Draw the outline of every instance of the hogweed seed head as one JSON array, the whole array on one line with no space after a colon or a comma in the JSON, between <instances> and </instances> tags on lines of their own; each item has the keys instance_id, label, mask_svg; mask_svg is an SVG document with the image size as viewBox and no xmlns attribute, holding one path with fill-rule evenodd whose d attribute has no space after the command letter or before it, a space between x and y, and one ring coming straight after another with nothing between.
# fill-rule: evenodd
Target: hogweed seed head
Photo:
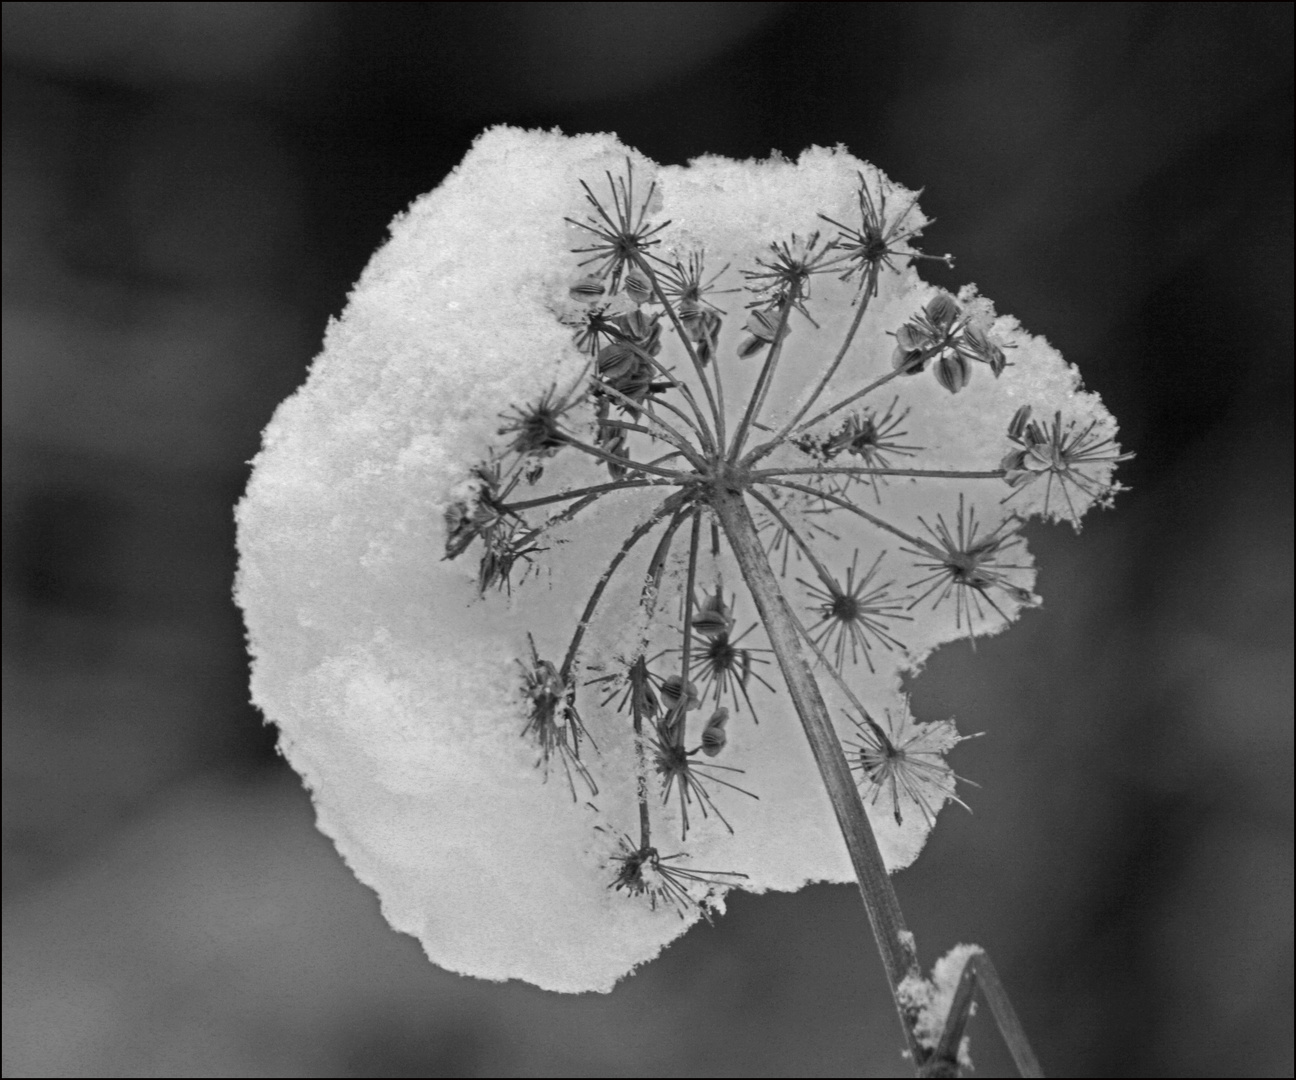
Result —
<instances>
[{"instance_id":1,"label":"hogweed seed head","mask_svg":"<svg viewBox=\"0 0 1296 1080\"><path fill-rule=\"evenodd\" d=\"M685 867L679 861L687 858L686 852L662 857L656 848L645 844L636 845L627 835L619 836L619 850L610 859L616 873L607 887L637 897L646 897L654 912L659 904L673 909L682 920L688 911L695 911L710 922L712 909L719 901L724 891L747 878L745 874L727 871L697 870Z\"/></svg>"},{"instance_id":2,"label":"hogweed seed head","mask_svg":"<svg viewBox=\"0 0 1296 1080\"><path fill-rule=\"evenodd\" d=\"M952 600L955 614L955 627L973 636L973 619L987 619L987 608L994 611L1005 623L1012 621L1000 603L1007 599L1018 605L1032 606L1037 602L1031 591L1015 579L1030 571L1028 563L1007 561L1010 552L1024 553L1024 543L1019 534L1020 523L1008 518L987 533L977 519L975 508L968 509L961 494L952 526L941 513L937 515L935 525L918 518L932 540L904 550L915 558L915 567L927 573L907 585L910 589L921 590L908 606L912 609L933 596L933 608Z\"/></svg>"},{"instance_id":3,"label":"hogweed seed head","mask_svg":"<svg viewBox=\"0 0 1296 1080\"><path fill-rule=\"evenodd\" d=\"M1094 503L1107 503L1119 487L1101 479L1117 463L1132 459L1133 453L1120 453L1113 437L1101 433L1096 419L1082 425L1077 421L1064 422L1060 409L1048 424L1030 420L1031 405L1020 407L1009 423L1008 438L1019 448L1009 452L1002 461L1006 482L1015 490L1001 501L1007 503L1023 490L1040 479L1045 480L1044 515L1049 515L1049 502L1055 480L1066 504L1069 517L1078 532L1080 527L1080 515L1071 494L1073 488Z\"/></svg>"},{"instance_id":4,"label":"hogweed seed head","mask_svg":"<svg viewBox=\"0 0 1296 1080\"><path fill-rule=\"evenodd\" d=\"M853 875L757 604L718 509L740 496L758 526L745 559L768 559L788 612L820 659L813 672L845 743L884 862L895 871L915 859L957 779L943 760L959 739L952 724L911 721L900 681L942 643L1000 630L1036 599L1021 523L1032 516L1078 520L1115 493L1116 424L1058 355L968 288L953 296L921 282L914 245L926 222L912 194L839 148L759 163L708 159L663 169L610 138L496 129L483 135L459 168L394 224L391 239L366 270L302 390L276 413L239 512L239 595L254 655L253 696L281 731L281 749L309 783L321 822L396 927L417 935L437 964L487 978L523 978L557 990L603 989L722 903L727 888L784 889Z\"/></svg>"},{"instance_id":5,"label":"hogweed seed head","mask_svg":"<svg viewBox=\"0 0 1296 1080\"><path fill-rule=\"evenodd\" d=\"M857 734L846 742L852 769L858 772L862 793L869 804L888 803L897 826L902 826L905 811L920 813L925 820L934 824L936 813L947 799L966 806L956 793L956 781L963 780L945 763L943 755L970 736L960 736L951 721L917 724L909 717L907 706L897 712L887 709L885 729L866 711L859 718L850 717Z\"/></svg>"},{"instance_id":6,"label":"hogweed seed head","mask_svg":"<svg viewBox=\"0 0 1296 1080\"><path fill-rule=\"evenodd\" d=\"M615 178L610 171L605 173L611 205L607 206L584 180L580 181L588 203L594 212L581 220L565 218L568 223L591 235L594 242L571 249L576 253L589 256L580 262L581 267L593 265L593 269L585 278L592 276L608 282L610 291L616 292L626 277L627 295L636 303L643 302L635 296L650 294L650 284L638 260L661 241L652 238L670 223L649 224L645 220L653 208L656 183L651 183L641 198L636 195L633 162L627 156L624 174Z\"/></svg>"},{"instance_id":7,"label":"hogweed seed head","mask_svg":"<svg viewBox=\"0 0 1296 1080\"><path fill-rule=\"evenodd\" d=\"M748 290L754 297L748 304L755 316L763 307L767 324L777 324L777 319L769 317L771 311L789 303L813 324L807 305L811 298L811 280L814 275L829 272L833 266L831 246L821 242L821 234L817 231L803 238L793 234L789 240L778 240L770 244L769 254L756 260L756 268L742 271ZM772 325L769 340L774 340ZM748 330L755 334L749 321Z\"/></svg>"},{"instance_id":8,"label":"hogweed seed head","mask_svg":"<svg viewBox=\"0 0 1296 1080\"><path fill-rule=\"evenodd\" d=\"M901 599L890 591L895 582L873 584L885 552L881 552L863 575L857 577L859 552L857 548L841 582L825 572L819 585L798 579L813 600L815 613L820 616L819 621L808 628L811 638L820 648L831 653L838 673L842 672L848 651L851 664L857 664L862 655L871 672L875 671L871 651L875 645L887 650L904 650L904 646L891 632L890 624L896 620L912 621Z\"/></svg>"},{"instance_id":9,"label":"hogweed seed head","mask_svg":"<svg viewBox=\"0 0 1296 1080\"><path fill-rule=\"evenodd\" d=\"M942 262L952 269L953 259L952 255L928 256L918 251L901 247L921 231L922 225L911 219L920 192L913 194L898 211L888 213L886 185L879 183L876 200L863 172L859 172L857 190L859 226L844 224L822 213L818 217L838 228L839 232L833 243L847 267L841 275L842 280L860 279L861 288L875 297L878 293L880 275L883 269L895 273L898 268L893 259L929 259Z\"/></svg>"}]
</instances>

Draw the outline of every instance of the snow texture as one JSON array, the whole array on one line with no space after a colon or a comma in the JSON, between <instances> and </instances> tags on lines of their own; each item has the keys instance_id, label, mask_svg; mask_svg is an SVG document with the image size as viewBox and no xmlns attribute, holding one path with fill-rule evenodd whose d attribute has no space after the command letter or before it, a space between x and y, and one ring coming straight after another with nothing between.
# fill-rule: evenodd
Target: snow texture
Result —
<instances>
[{"instance_id":1,"label":"snow texture","mask_svg":"<svg viewBox=\"0 0 1296 1080\"><path fill-rule=\"evenodd\" d=\"M958 986L968 962L984 951L978 946L958 943L935 963L930 980L912 974L901 983L899 997L905 1008L915 1014L914 1032L920 1044L930 1051L936 1049L944 1032ZM970 1038L964 1034L957 1049L957 1059L962 1071L971 1072L973 1067L970 1051ZM977 1006L975 1002L970 1005L968 1016L975 1015Z\"/></svg>"},{"instance_id":2,"label":"snow texture","mask_svg":"<svg viewBox=\"0 0 1296 1080\"><path fill-rule=\"evenodd\" d=\"M362 274L302 388L276 411L238 514L240 565L237 587L251 642L254 701L280 730L280 748L311 789L320 823L359 878L375 890L391 925L418 938L437 965L487 979L522 979L556 991L605 990L721 903L726 885L760 891L851 880L851 864L761 628L739 642L752 652L748 695L699 680L705 699L689 735L721 704L731 709L723 755L695 761L744 771L710 773L760 797L708 783L716 814L692 802L685 840L678 788L664 801L660 777L647 770L653 844L671 867L747 875L680 880L690 903L611 887L640 838L637 745L615 684L637 654L678 667L690 526L677 533L651 613L639 601L662 524L632 549L608 584L582 642L570 679L589 739L579 744L589 783L561 753L540 766L523 679L533 656L560 668L593 587L627 537L675 489L649 486L614 491L539 537L540 551L517 563L507 589L478 587L483 539L444 559L454 518L480 506L480 464L494 460L513 476L509 426L544 396L568 404L562 428L588 445L599 437L587 355L573 341L573 327L591 307L568 290L593 267L571 249L595 245L583 182L610 209L610 179L633 175L636 206L656 181L647 221L667 222L652 253L669 262L705 251L706 276L725 268L710 298L725 313L716 350L731 435L765 357L738 358L753 297L741 272L771 259L770 243L838 232L818 215L858 227L860 179L892 220L914 197L842 149L808 149L797 162L699 159L687 167L658 167L608 135L575 136L496 127L482 135L457 170L392 223L391 237ZM907 534L909 541L789 489L766 489L837 580L856 562L856 581L880 558L870 589L888 586L881 624L896 643L866 636L867 652L823 612L821 577L765 510L752 503L786 594L832 661L840 637L845 684L905 754L857 775L889 869L912 863L955 782L940 756L959 740L952 724L915 724L899 682L942 642L1002 629L1032 597L1033 566L1010 515L1075 518L1111 494L1112 451L1079 472L1048 468L1040 447L1056 412L1095 440L1113 438L1116 425L1055 351L967 288L959 310L1003 350L1003 374L978 361L957 394L926 371L898 378L808 432L822 443L850 417L900 417L891 466L992 471L1028 443L1015 488L998 479L841 479L831 490ZM796 311L761 423L773 429L794 414L841 343L861 291L841 267L812 277L806 316ZM938 296L902 255L893 256L840 370L809 416L891 370L897 332ZM981 538L1002 529L984 589L954 587L929 546L974 518ZM612 481L603 462L569 447L529 456L544 476L518 482L513 501ZM757 619L727 546L714 555L704 515L695 596L722 589L739 634ZM853 764L863 761L858 710L820 665L821 685ZM820 457L789 444L763 460L765 469L860 464L858 456ZM664 317L660 361L706 401L679 340ZM636 461L661 457L670 447L634 432L627 443ZM1008 427L1027 404L1037 428L1012 442ZM526 514L533 525L564 508L560 502ZM925 221L912 206L905 232ZM620 296L609 313L636 307Z\"/></svg>"}]
</instances>

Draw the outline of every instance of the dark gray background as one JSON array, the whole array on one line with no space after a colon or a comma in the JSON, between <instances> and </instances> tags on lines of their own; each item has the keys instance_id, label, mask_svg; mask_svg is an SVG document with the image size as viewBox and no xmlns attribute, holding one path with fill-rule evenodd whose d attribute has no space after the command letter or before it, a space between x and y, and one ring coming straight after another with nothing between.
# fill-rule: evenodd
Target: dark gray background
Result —
<instances>
[{"instance_id":1,"label":"dark gray background","mask_svg":"<svg viewBox=\"0 0 1296 1080\"><path fill-rule=\"evenodd\" d=\"M295 386L392 216L440 181L482 127L498 122L614 132L659 161L675 163L706 152L743 157L840 142L926 194L927 249L959 257L941 283L971 282L1062 350L1121 420L1130 491L1084 530L1032 527L1046 605L999 639L945 648L914 687L916 710L986 734L955 753L974 815L951 810L898 890L926 963L960 940L983 943L996 958L1047 1070L1058 1076L1279 1076L1292 1074L1292 7L1287 4L803 4L253 4L13 3L4 5L4 721L5 1075L903 1075L898 1030L856 896L845 886L734 900L714 929L696 929L608 997L569 997L457 979L426 964L413 940L396 936L312 825L309 803L248 701L241 626L228 594L234 567L232 511L268 416ZM1008 1075L1003 1046L983 1016L971 1028L983 1075Z\"/></svg>"}]
</instances>

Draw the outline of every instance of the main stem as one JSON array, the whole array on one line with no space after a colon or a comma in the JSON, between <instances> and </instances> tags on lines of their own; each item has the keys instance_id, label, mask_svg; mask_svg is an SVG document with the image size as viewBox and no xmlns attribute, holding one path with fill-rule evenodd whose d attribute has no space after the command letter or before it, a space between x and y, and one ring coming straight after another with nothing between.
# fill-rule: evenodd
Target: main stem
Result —
<instances>
[{"instance_id":1,"label":"main stem","mask_svg":"<svg viewBox=\"0 0 1296 1080\"><path fill-rule=\"evenodd\" d=\"M919 974L916 952L848 763L811 668L803 652L795 618L779 586L760 541L751 515L741 491L718 484L709 499L724 529L760 615L842 831L915 1067L922 1066L928 1052L919 1044L902 1004L899 991L902 980Z\"/></svg>"}]
</instances>

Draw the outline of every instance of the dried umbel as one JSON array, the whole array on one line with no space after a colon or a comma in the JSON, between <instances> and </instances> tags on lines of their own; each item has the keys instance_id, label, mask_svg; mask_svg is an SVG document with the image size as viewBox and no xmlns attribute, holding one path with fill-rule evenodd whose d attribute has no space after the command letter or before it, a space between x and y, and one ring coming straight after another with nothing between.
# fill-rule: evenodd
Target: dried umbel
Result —
<instances>
[{"instance_id":1,"label":"dried umbel","mask_svg":"<svg viewBox=\"0 0 1296 1080\"><path fill-rule=\"evenodd\" d=\"M609 138L497 129L484 134L458 170L402 217L358 284L304 387L275 415L240 514L240 587L255 660L253 692L314 795L320 822L396 927L419 936L433 961L460 972L566 990L605 989L696 920L721 909L727 888L784 889L862 874L854 837L868 831L882 876L913 861L958 779L942 756L960 740L951 722L913 719L899 684L939 643L1001 630L1034 602L1032 562L1019 528L1030 515L1078 519L1114 492L1115 423L1057 354L967 287L957 297L925 285L914 270L923 217L911 194L842 150L808 150L798 162L702 159L685 168L660 168ZM834 752L850 798L824 777Z\"/></svg>"}]
</instances>

